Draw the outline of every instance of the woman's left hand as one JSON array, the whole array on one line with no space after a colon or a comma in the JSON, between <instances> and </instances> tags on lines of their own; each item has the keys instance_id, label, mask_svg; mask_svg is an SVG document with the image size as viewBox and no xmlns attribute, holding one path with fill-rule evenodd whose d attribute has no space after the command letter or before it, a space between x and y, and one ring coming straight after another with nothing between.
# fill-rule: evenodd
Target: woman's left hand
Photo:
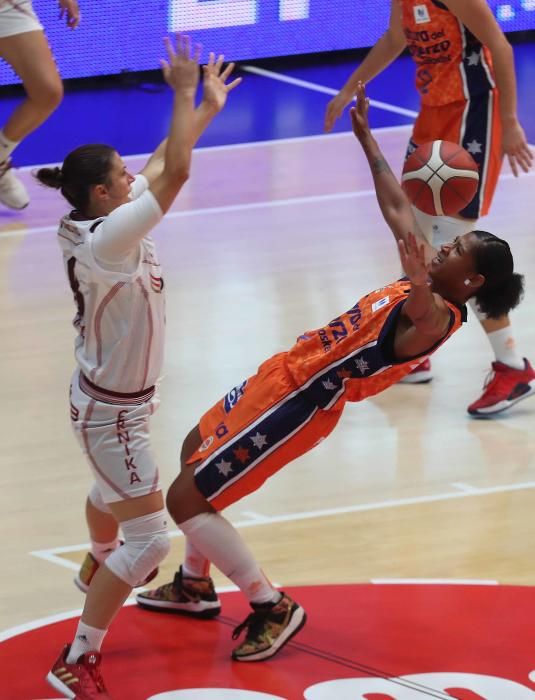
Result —
<instances>
[{"instance_id":1,"label":"woman's left hand","mask_svg":"<svg viewBox=\"0 0 535 700\"><path fill-rule=\"evenodd\" d=\"M516 178L519 174L519 167L525 172L530 171L533 161L533 154L530 149L526 139L525 133L518 120L514 119L509 123L505 122L503 124L502 147L503 151L507 156L513 173Z\"/></svg>"},{"instance_id":2,"label":"woman's left hand","mask_svg":"<svg viewBox=\"0 0 535 700\"><path fill-rule=\"evenodd\" d=\"M79 6L77 0L59 0L60 12L60 19L66 18L66 23L69 28L74 29L79 25L81 16Z\"/></svg>"}]
</instances>

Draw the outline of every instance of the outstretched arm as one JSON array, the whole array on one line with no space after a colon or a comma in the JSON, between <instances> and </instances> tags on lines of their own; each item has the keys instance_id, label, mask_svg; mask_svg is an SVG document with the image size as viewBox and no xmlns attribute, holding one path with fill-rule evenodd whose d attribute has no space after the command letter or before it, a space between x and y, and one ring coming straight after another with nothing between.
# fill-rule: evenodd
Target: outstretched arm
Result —
<instances>
[{"instance_id":1,"label":"outstretched arm","mask_svg":"<svg viewBox=\"0 0 535 700\"><path fill-rule=\"evenodd\" d=\"M225 84L234 69L234 63L230 63L223 71L224 56L220 55L216 62L214 53L210 53L208 64L203 66L203 98L198 107L194 110L192 124L192 145L195 145L202 134L217 114L223 109L229 92L242 82L240 77L229 83ZM162 141L149 159L141 172L146 178L150 185L163 172L168 139Z\"/></svg>"},{"instance_id":2,"label":"outstretched arm","mask_svg":"<svg viewBox=\"0 0 535 700\"><path fill-rule=\"evenodd\" d=\"M405 193L390 168L371 132L368 121L368 102L363 84L359 84L357 88L357 105L350 110L353 130L363 149L369 163L373 178L378 202L385 221L398 241L403 240L407 244L408 236L412 233L424 248L425 258L429 261L435 256L436 250L427 242L414 217L412 207Z\"/></svg>"},{"instance_id":3,"label":"outstretched arm","mask_svg":"<svg viewBox=\"0 0 535 700\"><path fill-rule=\"evenodd\" d=\"M514 175L518 175L521 168L525 173L530 169L533 163L533 155L529 148L524 131L518 120L517 111L517 93L513 50L497 22L486 0L444 0L444 3L451 11L477 38L481 43L488 47L492 57L499 97L500 114L503 128L502 147L509 160L510 165Z\"/></svg>"},{"instance_id":4,"label":"outstretched arm","mask_svg":"<svg viewBox=\"0 0 535 700\"><path fill-rule=\"evenodd\" d=\"M429 337L430 341L440 339L446 333L450 320L450 312L442 297L432 292L429 283L428 276L429 264L425 258L424 246L411 232L405 240L401 238L398 242L398 249L402 266L411 283L411 289L403 307L403 312L410 320L418 333ZM410 340L410 332L405 341Z\"/></svg>"},{"instance_id":5,"label":"outstretched arm","mask_svg":"<svg viewBox=\"0 0 535 700\"><path fill-rule=\"evenodd\" d=\"M330 133L336 120L339 119L347 105L353 100L359 82L367 83L394 61L399 56L406 46L406 41L402 26L398 0L391 0L391 11L389 27L368 53L360 65L355 69L339 92L329 102L326 111L324 125L324 130Z\"/></svg>"}]
</instances>

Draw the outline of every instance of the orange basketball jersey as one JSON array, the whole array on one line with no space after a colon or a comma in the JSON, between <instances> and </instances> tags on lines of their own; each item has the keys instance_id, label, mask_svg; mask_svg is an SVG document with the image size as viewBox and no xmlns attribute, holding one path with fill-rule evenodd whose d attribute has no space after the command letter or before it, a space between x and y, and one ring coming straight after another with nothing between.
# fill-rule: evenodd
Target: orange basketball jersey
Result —
<instances>
[{"instance_id":1,"label":"orange basketball jersey","mask_svg":"<svg viewBox=\"0 0 535 700\"><path fill-rule=\"evenodd\" d=\"M411 288L410 281L403 279L371 292L361 299L348 311L330 322L326 327L304 333L286 355L286 365L297 385L305 390L310 399L325 411L342 401L359 401L376 394L398 381L415 366L414 358L401 362L395 359L393 350L395 321ZM466 309L447 302L451 315L451 322L447 334L426 355L435 350L466 320Z\"/></svg>"},{"instance_id":2,"label":"orange basketball jersey","mask_svg":"<svg viewBox=\"0 0 535 700\"><path fill-rule=\"evenodd\" d=\"M408 48L417 66L416 84L423 105L436 106L466 100L488 91L495 87L491 57L489 51L456 17L440 0L397 0L401 9L403 29L405 33Z\"/></svg>"}]
</instances>

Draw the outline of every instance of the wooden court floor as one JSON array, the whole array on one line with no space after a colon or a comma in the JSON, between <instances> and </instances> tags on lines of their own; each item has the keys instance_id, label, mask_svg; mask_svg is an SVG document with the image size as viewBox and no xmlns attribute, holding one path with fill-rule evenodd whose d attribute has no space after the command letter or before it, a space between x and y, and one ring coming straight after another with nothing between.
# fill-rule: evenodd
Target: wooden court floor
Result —
<instances>
[{"instance_id":1,"label":"wooden court floor","mask_svg":"<svg viewBox=\"0 0 535 700\"><path fill-rule=\"evenodd\" d=\"M349 405L338 428L328 440L274 477L263 489L228 510L228 517L239 526L272 580L283 585L359 582L382 579L454 579L533 584L532 548L535 537L535 450L534 435L535 399L527 399L498 420L476 421L468 418L465 407L479 394L492 357L482 331L474 319L434 357L435 379L427 386L396 386L366 403ZM395 244L379 214L365 160L351 134L341 135L200 150L195 153L191 180L155 234L168 291L168 337L161 406L153 421L153 436L164 488L174 477L181 440L207 407L254 371L261 361L290 345L303 330L323 324L351 306L364 293L398 276ZM82 606L82 596L72 584L72 576L85 552L87 538L82 511L91 476L70 430L67 391L73 364L73 306L53 231L66 207L57 193L37 187L25 171L34 198L24 214L0 213L0 310L2 322L0 353L2 448L0 478L2 554L0 630ZM526 296L513 318L520 352L535 360L534 174L514 180L505 167L492 212L480 225L510 240L519 271L526 275ZM409 127L378 131L377 136L393 167L399 171ZM178 534L157 583L167 579L181 558L182 541ZM142 159L128 159L133 172L142 167ZM218 585L230 583L216 575Z\"/></svg>"}]
</instances>

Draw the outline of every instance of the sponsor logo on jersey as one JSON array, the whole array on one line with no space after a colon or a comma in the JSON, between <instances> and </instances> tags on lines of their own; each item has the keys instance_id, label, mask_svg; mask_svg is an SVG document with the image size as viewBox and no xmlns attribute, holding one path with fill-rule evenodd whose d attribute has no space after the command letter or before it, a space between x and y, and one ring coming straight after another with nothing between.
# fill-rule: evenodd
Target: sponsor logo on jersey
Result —
<instances>
[{"instance_id":1,"label":"sponsor logo on jersey","mask_svg":"<svg viewBox=\"0 0 535 700\"><path fill-rule=\"evenodd\" d=\"M237 403L242 397L247 383L246 379L242 384L235 387L225 396L224 401L224 409L227 414L232 410Z\"/></svg>"},{"instance_id":2,"label":"sponsor logo on jersey","mask_svg":"<svg viewBox=\"0 0 535 700\"><path fill-rule=\"evenodd\" d=\"M213 444L214 440L213 436L208 436L210 437L206 438L198 449L201 452L208 450L211 446Z\"/></svg>"},{"instance_id":3,"label":"sponsor logo on jersey","mask_svg":"<svg viewBox=\"0 0 535 700\"><path fill-rule=\"evenodd\" d=\"M376 302L372 304L372 312L374 313L389 303L389 296L386 296Z\"/></svg>"},{"instance_id":4,"label":"sponsor logo on jersey","mask_svg":"<svg viewBox=\"0 0 535 700\"><path fill-rule=\"evenodd\" d=\"M422 24L427 23L431 21L428 9L426 5L415 5L413 9L414 17L416 24Z\"/></svg>"}]
</instances>

